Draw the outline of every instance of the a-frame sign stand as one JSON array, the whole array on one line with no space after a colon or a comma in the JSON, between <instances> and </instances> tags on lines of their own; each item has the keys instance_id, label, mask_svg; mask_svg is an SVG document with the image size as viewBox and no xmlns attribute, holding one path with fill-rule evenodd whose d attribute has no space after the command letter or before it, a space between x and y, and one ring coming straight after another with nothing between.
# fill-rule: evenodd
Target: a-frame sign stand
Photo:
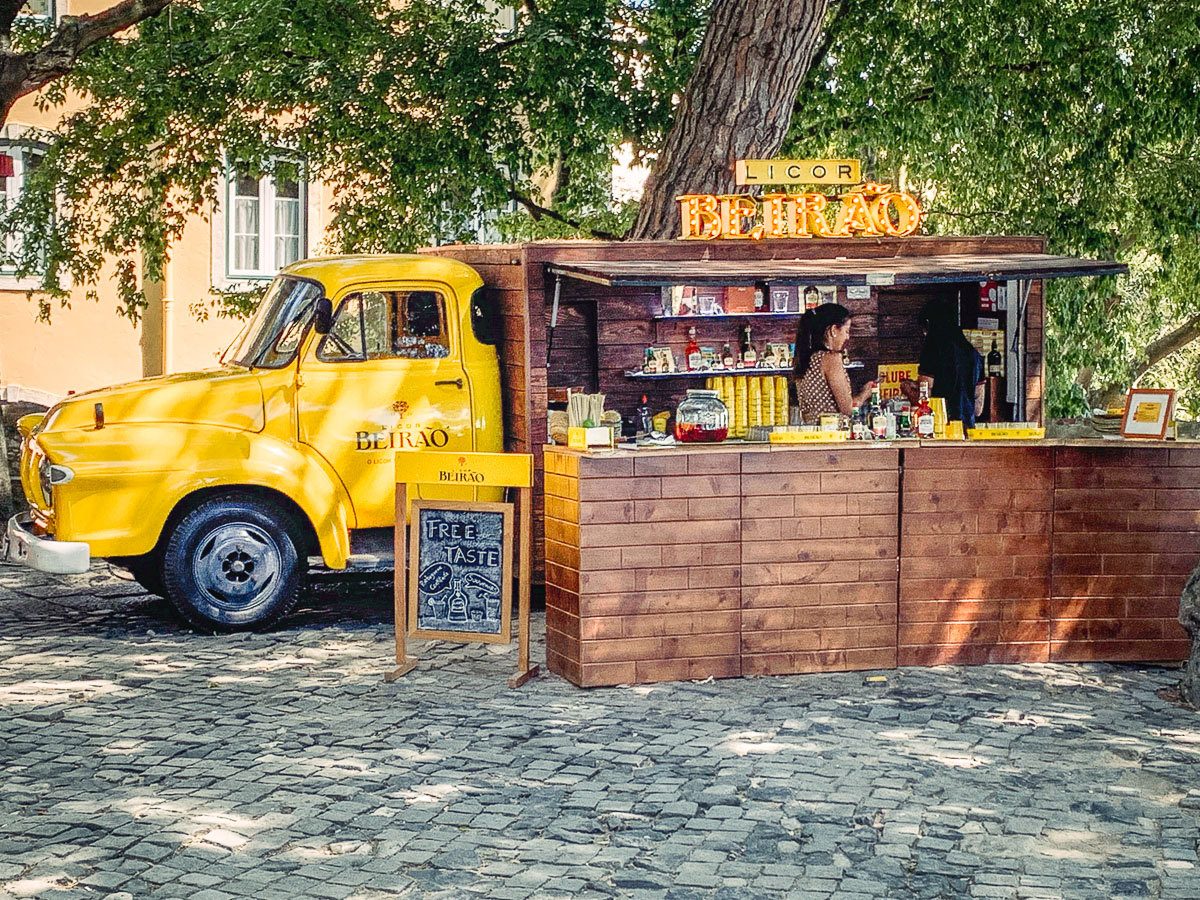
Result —
<instances>
[{"instance_id":1,"label":"a-frame sign stand","mask_svg":"<svg viewBox=\"0 0 1200 900\"><path fill-rule=\"evenodd\" d=\"M532 515L533 457L526 454L430 452L396 453L396 505L394 605L396 667L385 675L385 681L393 682L414 669L419 661L407 654L407 635L415 631L416 621L409 621L409 579L413 577L407 564L408 547L409 499L416 485L451 485L481 488L515 488L517 492L517 512L519 521L518 608L518 658L516 672L507 680L510 688L519 687L539 673L539 667L530 663L529 629L532 568ZM511 615L511 610L502 608L502 615Z\"/></svg>"}]
</instances>

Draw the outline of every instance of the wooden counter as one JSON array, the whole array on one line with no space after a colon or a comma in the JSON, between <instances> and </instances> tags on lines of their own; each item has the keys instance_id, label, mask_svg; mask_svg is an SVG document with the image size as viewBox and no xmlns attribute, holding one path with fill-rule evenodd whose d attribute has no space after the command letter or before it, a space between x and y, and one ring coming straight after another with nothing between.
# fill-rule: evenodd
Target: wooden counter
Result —
<instances>
[{"instance_id":1,"label":"wooden counter","mask_svg":"<svg viewBox=\"0 0 1200 900\"><path fill-rule=\"evenodd\" d=\"M1200 444L1121 441L951 442L900 441L783 448L748 444L682 447L664 450L583 452L546 447L547 662L552 670L583 686L696 678L886 668L898 665L1075 660L1179 660L1188 652L1185 634L1175 619L1181 587L1200 556Z\"/></svg>"}]
</instances>

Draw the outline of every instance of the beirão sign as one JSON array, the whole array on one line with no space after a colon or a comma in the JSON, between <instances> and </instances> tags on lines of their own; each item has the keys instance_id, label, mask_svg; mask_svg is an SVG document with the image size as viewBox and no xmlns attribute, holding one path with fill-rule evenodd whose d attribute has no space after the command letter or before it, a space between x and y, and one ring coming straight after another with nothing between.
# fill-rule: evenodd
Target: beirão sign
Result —
<instances>
[{"instance_id":1,"label":"beir\u00e3o sign","mask_svg":"<svg viewBox=\"0 0 1200 900\"><path fill-rule=\"evenodd\" d=\"M862 236L906 236L914 233L920 224L921 210L915 198L906 193L892 190L890 185L866 182L844 193L832 196L819 193L767 193L759 197L737 194L687 194L676 198L681 210L681 240L803 238L832 238ZM738 184L775 183L856 183L860 168L856 160L741 160L735 166Z\"/></svg>"}]
</instances>

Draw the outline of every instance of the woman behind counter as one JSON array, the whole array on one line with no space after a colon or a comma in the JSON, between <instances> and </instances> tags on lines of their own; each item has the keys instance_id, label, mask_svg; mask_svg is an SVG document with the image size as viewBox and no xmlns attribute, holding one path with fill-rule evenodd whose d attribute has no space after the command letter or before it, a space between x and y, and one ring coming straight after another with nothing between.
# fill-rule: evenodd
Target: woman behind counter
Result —
<instances>
[{"instance_id":1,"label":"woman behind counter","mask_svg":"<svg viewBox=\"0 0 1200 900\"><path fill-rule=\"evenodd\" d=\"M972 428L982 411L985 383L983 358L965 336L959 323L955 303L942 299L934 299L925 303L918 315L918 321L925 333L918 366L919 382L906 381L901 383L900 389L911 402L917 402L919 383L928 383L931 397L945 398L947 420L961 420L965 428Z\"/></svg>"},{"instance_id":2,"label":"woman behind counter","mask_svg":"<svg viewBox=\"0 0 1200 900\"><path fill-rule=\"evenodd\" d=\"M849 340L852 318L848 308L835 303L826 303L804 313L800 319L796 335L793 377L799 415L799 424L819 424L820 414L837 413L848 416L867 399L876 382L870 382L856 395L852 394L850 381L844 366L842 352Z\"/></svg>"}]
</instances>

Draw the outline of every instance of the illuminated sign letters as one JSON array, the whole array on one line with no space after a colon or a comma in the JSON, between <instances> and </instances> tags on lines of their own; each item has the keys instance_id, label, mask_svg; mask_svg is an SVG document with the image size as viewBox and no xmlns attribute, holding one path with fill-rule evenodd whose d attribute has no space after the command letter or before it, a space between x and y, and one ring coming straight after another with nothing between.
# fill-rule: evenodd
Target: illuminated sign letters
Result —
<instances>
[{"instance_id":1,"label":"illuminated sign letters","mask_svg":"<svg viewBox=\"0 0 1200 900\"><path fill-rule=\"evenodd\" d=\"M907 193L892 191L888 185L866 183L851 191L832 197L817 193L769 193L762 196L691 194L678 197L681 213L681 238L685 240L803 238L831 238L865 236L906 236L914 233L920 224L921 211L916 199Z\"/></svg>"}]
</instances>

